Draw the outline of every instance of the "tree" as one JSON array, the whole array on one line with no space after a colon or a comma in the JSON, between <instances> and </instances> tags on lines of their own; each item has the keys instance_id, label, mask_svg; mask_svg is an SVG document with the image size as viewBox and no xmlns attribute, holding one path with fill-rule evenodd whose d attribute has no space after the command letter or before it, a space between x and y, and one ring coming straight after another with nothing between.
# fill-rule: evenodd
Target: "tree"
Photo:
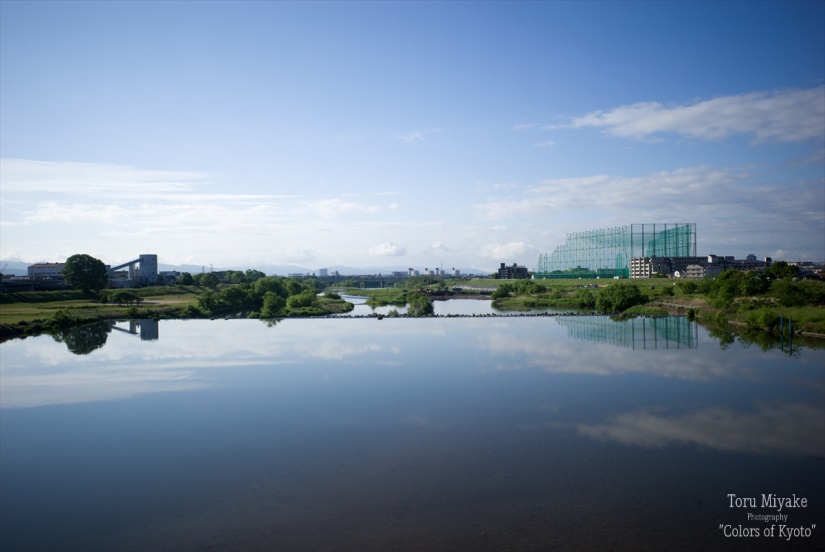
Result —
<instances>
[{"instance_id":1,"label":"tree","mask_svg":"<svg viewBox=\"0 0 825 552\"><path fill-rule=\"evenodd\" d=\"M248 282L253 282L259 279L266 277L265 273L258 270L252 269L247 269L245 272L245 276Z\"/></svg>"},{"instance_id":2,"label":"tree","mask_svg":"<svg viewBox=\"0 0 825 552\"><path fill-rule=\"evenodd\" d=\"M290 296L300 294L305 288L297 281L293 279L289 279L286 283L286 287L287 291Z\"/></svg>"},{"instance_id":3,"label":"tree","mask_svg":"<svg viewBox=\"0 0 825 552\"><path fill-rule=\"evenodd\" d=\"M596 304L596 296L591 289L582 289L577 292L576 299L577 303L580 308L585 308L590 309L595 308Z\"/></svg>"},{"instance_id":4,"label":"tree","mask_svg":"<svg viewBox=\"0 0 825 552\"><path fill-rule=\"evenodd\" d=\"M693 281L682 281L678 283L678 287L686 294L692 294L697 292L699 288L699 284Z\"/></svg>"},{"instance_id":5,"label":"tree","mask_svg":"<svg viewBox=\"0 0 825 552\"><path fill-rule=\"evenodd\" d=\"M68 258L63 269L63 275L65 280L70 286L81 289L85 292L93 291L97 292L106 287L108 283L108 274L104 263L98 259L86 254L76 254Z\"/></svg>"},{"instance_id":6,"label":"tree","mask_svg":"<svg viewBox=\"0 0 825 552\"><path fill-rule=\"evenodd\" d=\"M144 299L135 293L127 291L115 291L111 296L111 301L115 302L119 305L125 304L130 305L134 302L136 306Z\"/></svg>"},{"instance_id":7,"label":"tree","mask_svg":"<svg viewBox=\"0 0 825 552\"><path fill-rule=\"evenodd\" d=\"M274 277L264 277L255 281L254 288L255 293L263 297L268 292L272 292L284 298L288 296L288 291L284 288L282 279Z\"/></svg>"},{"instance_id":8,"label":"tree","mask_svg":"<svg viewBox=\"0 0 825 552\"><path fill-rule=\"evenodd\" d=\"M200 279L200 285L206 287L213 288L217 287L220 282L218 278L214 274L210 273L205 273Z\"/></svg>"},{"instance_id":9,"label":"tree","mask_svg":"<svg viewBox=\"0 0 825 552\"><path fill-rule=\"evenodd\" d=\"M251 285L247 284L236 284L221 291L219 295L222 302L225 308L230 308L238 311L248 309L255 307L260 308L261 299L256 296Z\"/></svg>"},{"instance_id":10,"label":"tree","mask_svg":"<svg viewBox=\"0 0 825 552\"><path fill-rule=\"evenodd\" d=\"M200 309L208 311L212 311L220 306L220 298L218 294L214 292L210 291L206 291L198 297L198 305Z\"/></svg>"},{"instance_id":11,"label":"tree","mask_svg":"<svg viewBox=\"0 0 825 552\"><path fill-rule=\"evenodd\" d=\"M433 314L434 310L433 305L429 300L426 294L422 293L413 293L408 296L408 313L414 316L424 316Z\"/></svg>"},{"instance_id":12,"label":"tree","mask_svg":"<svg viewBox=\"0 0 825 552\"><path fill-rule=\"evenodd\" d=\"M783 279L772 282L770 289L770 294L775 297L782 306L790 307L795 306L802 306L806 304L813 303L805 292L804 287L799 282L795 282L789 279Z\"/></svg>"},{"instance_id":13,"label":"tree","mask_svg":"<svg viewBox=\"0 0 825 552\"><path fill-rule=\"evenodd\" d=\"M762 271L749 271L743 273L739 282L739 291L741 296L752 296L764 294L770 288L770 281L765 277L765 273Z\"/></svg>"},{"instance_id":14,"label":"tree","mask_svg":"<svg viewBox=\"0 0 825 552\"><path fill-rule=\"evenodd\" d=\"M69 330L64 330L53 334L53 339L58 342L63 342L71 352L77 355L84 355L104 346L107 340L108 334L111 330L109 325L105 320L100 322Z\"/></svg>"},{"instance_id":15,"label":"tree","mask_svg":"<svg viewBox=\"0 0 825 552\"><path fill-rule=\"evenodd\" d=\"M799 271L799 267L794 265L790 265L785 261L778 261L771 264L766 270L766 272L771 279L789 279L798 276Z\"/></svg>"},{"instance_id":16,"label":"tree","mask_svg":"<svg viewBox=\"0 0 825 552\"><path fill-rule=\"evenodd\" d=\"M513 285L508 283L504 283L499 285L495 291L491 295L491 299L496 299L510 297L510 295L513 290Z\"/></svg>"},{"instance_id":17,"label":"tree","mask_svg":"<svg viewBox=\"0 0 825 552\"><path fill-rule=\"evenodd\" d=\"M287 306L292 309L294 309L312 306L316 301L316 297L315 293L309 290L305 290L295 295L290 295L287 300Z\"/></svg>"},{"instance_id":18,"label":"tree","mask_svg":"<svg viewBox=\"0 0 825 552\"><path fill-rule=\"evenodd\" d=\"M264 317L269 318L279 316L281 315L283 310L286 305L286 300L275 292L267 291L264 297L264 302L261 314Z\"/></svg>"},{"instance_id":19,"label":"tree","mask_svg":"<svg viewBox=\"0 0 825 552\"><path fill-rule=\"evenodd\" d=\"M736 298L740 293L740 284L743 273L737 270L729 269L724 271L720 274L712 282L708 294L711 306L718 308L726 308L731 306Z\"/></svg>"},{"instance_id":20,"label":"tree","mask_svg":"<svg viewBox=\"0 0 825 552\"><path fill-rule=\"evenodd\" d=\"M192 285L194 284L194 280L192 276L189 272L182 272L178 282L179 285Z\"/></svg>"},{"instance_id":21,"label":"tree","mask_svg":"<svg viewBox=\"0 0 825 552\"><path fill-rule=\"evenodd\" d=\"M622 312L633 306L644 303L648 300L642 293L639 287L634 283L629 284L613 284L609 285L605 288L599 290L596 300L596 307L600 312L613 313Z\"/></svg>"},{"instance_id":22,"label":"tree","mask_svg":"<svg viewBox=\"0 0 825 552\"><path fill-rule=\"evenodd\" d=\"M224 275L224 279L230 282L238 284L245 283L248 281L245 275L242 271L233 271L229 270L231 271L226 271Z\"/></svg>"}]
</instances>

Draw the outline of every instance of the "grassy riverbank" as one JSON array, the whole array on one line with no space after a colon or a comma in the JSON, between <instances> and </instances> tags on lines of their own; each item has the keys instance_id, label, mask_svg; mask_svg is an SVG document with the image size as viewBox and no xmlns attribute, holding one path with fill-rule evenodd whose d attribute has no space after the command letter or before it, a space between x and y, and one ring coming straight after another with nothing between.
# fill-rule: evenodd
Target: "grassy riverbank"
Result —
<instances>
[{"instance_id":1,"label":"grassy riverbank","mask_svg":"<svg viewBox=\"0 0 825 552\"><path fill-rule=\"evenodd\" d=\"M106 300L115 290L98 294L71 290L61 291L27 292L9 293L0 295L0 326L11 326L24 322L48 321L57 310L66 310L78 317L96 319L123 318L135 305L119 304ZM199 295L205 290L196 286L177 286L173 287L159 287L128 290L141 299L137 303L138 312L148 314L164 314L169 315L192 304L196 304Z\"/></svg>"},{"instance_id":2,"label":"grassy riverbank","mask_svg":"<svg viewBox=\"0 0 825 552\"><path fill-rule=\"evenodd\" d=\"M631 315L654 316L669 314L686 314L705 324L721 323L771 333L778 333L781 316L783 332L788 332L787 319L792 320L793 333L825 337L825 281L796 281L791 278L762 283L761 287L750 286L746 279L755 277L738 273L714 280L692 281L658 278L639 280L505 280L477 279L437 284L416 284L416 288L429 294L430 298L459 297L477 290L495 290L492 294L492 306L501 311L522 312L538 309L551 309ZM347 293L369 297L368 303L372 305L403 305L409 289L405 288L349 289ZM598 301L611 295L616 296L610 301ZM726 284L732 277L735 289ZM461 286L462 292L452 291L455 286Z\"/></svg>"},{"instance_id":3,"label":"grassy riverbank","mask_svg":"<svg viewBox=\"0 0 825 552\"><path fill-rule=\"evenodd\" d=\"M608 314L649 315L672 314L688 314L703 323L721 322L773 333L779 332L780 319L784 332L788 331L787 320L792 320L794 333L825 337L825 281L795 281L790 279L763 286L761 293L738 293L725 290L725 279L702 281L680 281L664 278L641 280L584 280L538 281L539 286L507 293L494 293L493 307L501 310L520 311L543 308L594 310ZM629 307L618 309L599 308L597 301L600 295L606 294L611 287L615 290L634 286L638 293ZM495 286L496 280L484 280L485 286ZM499 289L502 284L511 284L515 281L498 281ZM745 285L738 288L748 291Z\"/></svg>"},{"instance_id":4,"label":"grassy riverbank","mask_svg":"<svg viewBox=\"0 0 825 552\"><path fill-rule=\"evenodd\" d=\"M86 293L75 290L9 293L0 295L0 339L4 339L66 329L104 320L131 318L176 319L180 318L251 317L255 318L320 316L336 313L345 313L352 309L352 304L334 295L317 297L314 290L297 284L292 285L285 279L264 280L257 291L251 284L225 284L212 288L193 286L150 287L125 290L106 290L99 293ZM273 294L270 302L266 300L267 293ZM282 296L274 293L283 288Z\"/></svg>"},{"instance_id":5,"label":"grassy riverbank","mask_svg":"<svg viewBox=\"0 0 825 552\"><path fill-rule=\"evenodd\" d=\"M825 337L825 282L815 281L800 282L789 279L765 283L755 293L745 294L739 291L755 291L742 283L743 275L720 276L718 280L690 281L661 278L642 280L497 280L484 279L455 281L426 278L409 279L402 287L376 289L336 288L346 293L368 297L368 304L403 306L413 297L435 299L492 293L493 307L503 311L522 312L538 309L552 309L634 315L686 314L705 324L733 325L755 331L778 333L780 321L784 332L788 331L788 319L792 320L793 333ZM319 298L310 284L284 279L266 278L255 284L223 284L214 288L195 286L154 287L128 290L107 290L98 294L75 291L19 292L0 295L0 338L20 336L102 320L127 318L292 317L319 316L350 311L353 305L332 292ZM119 291L133 297L117 296Z\"/></svg>"}]
</instances>

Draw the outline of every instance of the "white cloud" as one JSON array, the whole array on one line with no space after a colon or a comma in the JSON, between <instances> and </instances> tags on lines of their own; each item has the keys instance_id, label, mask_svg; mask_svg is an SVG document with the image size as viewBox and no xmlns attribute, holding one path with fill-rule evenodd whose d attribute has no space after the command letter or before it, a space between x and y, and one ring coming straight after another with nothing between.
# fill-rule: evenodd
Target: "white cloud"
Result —
<instances>
[{"instance_id":1,"label":"white cloud","mask_svg":"<svg viewBox=\"0 0 825 552\"><path fill-rule=\"evenodd\" d=\"M424 141L424 136L423 132L419 131L415 131L410 133L398 135L396 138L401 141L410 144L412 144Z\"/></svg>"},{"instance_id":2,"label":"white cloud","mask_svg":"<svg viewBox=\"0 0 825 552\"><path fill-rule=\"evenodd\" d=\"M375 213L385 208L393 209L397 208L397 204L391 204L387 206L369 205L357 202L346 201L339 198L331 198L306 203L309 210L318 216L326 218L341 215L371 213Z\"/></svg>"},{"instance_id":3,"label":"white cloud","mask_svg":"<svg viewBox=\"0 0 825 552\"><path fill-rule=\"evenodd\" d=\"M745 191L742 182L747 173L737 170L719 170L704 166L652 173L637 177L614 176L605 174L570 178L547 179L539 185L526 188L523 197L510 197L476 205L477 212L486 219L497 220L542 215L550 212L579 210L592 211L603 209L614 211L627 210L637 214L640 209L651 210L659 209L671 214L683 208L695 209L700 204L729 203L735 196L737 203Z\"/></svg>"},{"instance_id":4,"label":"white cloud","mask_svg":"<svg viewBox=\"0 0 825 552\"><path fill-rule=\"evenodd\" d=\"M395 222L382 219L383 214L400 211L399 203L369 203L343 197L313 197L239 193L244 189L235 187L227 193L201 193L198 188L205 185L198 173L170 172L134 169L129 167L80 163L51 163L6 158L3 163L0 247L5 257L16 251L26 260L60 259L81 250L112 263L134 257L136 251L156 252L167 262L183 258L222 264L248 263L253 259L261 263L308 262L360 263L367 259L366 250L378 231L385 232ZM407 249L395 246L375 251L387 255L402 255ZM419 249L436 240L429 234L420 236Z\"/></svg>"},{"instance_id":5,"label":"white cloud","mask_svg":"<svg viewBox=\"0 0 825 552\"><path fill-rule=\"evenodd\" d=\"M479 252L481 256L489 259L498 260L506 262L510 259L523 257L528 254L538 254L538 249L528 245L523 242L509 242L511 243L501 244L496 243L483 246Z\"/></svg>"},{"instance_id":6,"label":"white cloud","mask_svg":"<svg viewBox=\"0 0 825 552\"><path fill-rule=\"evenodd\" d=\"M407 144L415 144L425 142L428 136L433 134L440 133L442 129L434 129L430 130L418 130L403 134L396 135L396 139Z\"/></svg>"},{"instance_id":7,"label":"white cloud","mask_svg":"<svg viewBox=\"0 0 825 552\"><path fill-rule=\"evenodd\" d=\"M539 142L534 144L535 147L545 148L549 148L555 146L556 142L552 140L547 140L545 141Z\"/></svg>"},{"instance_id":8,"label":"white cloud","mask_svg":"<svg viewBox=\"0 0 825 552\"><path fill-rule=\"evenodd\" d=\"M406 247L390 242L385 242L369 249L369 254L373 256L401 256L405 255L407 251Z\"/></svg>"},{"instance_id":9,"label":"white cloud","mask_svg":"<svg viewBox=\"0 0 825 552\"><path fill-rule=\"evenodd\" d=\"M619 137L639 139L658 139L660 134L673 133L706 140L719 139L738 134L752 134L757 142L796 142L825 138L825 85L811 89L759 92L714 98L687 105L667 106L657 102L645 102L622 106L606 111L596 111L574 119L566 126L574 128L592 127L604 129L606 133Z\"/></svg>"},{"instance_id":10,"label":"white cloud","mask_svg":"<svg viewBox=\"0 0 825 552\"><path fill-rule=\"evenodd\" d=\"M0 160L0 179L4 193L22 192L31 194L36 192L81 195L121 194L128 195L155 193L177 193L189 191L207 179L207 175L203 173L179 171L145 170L121 165L68 162L52 162L9 158Z\"/></svg>"},{"instance_id":11,"label":"white cloud","mask_svg":"<svg viewBox=\"0 0 825 552\"><path fill-rule=\"evenodd\" d=\"M510 189L515 189L520 187L519 184L511 182L505 182L501 183L492 183L491 188L495 190Z\"/></svg>"}]
</instances>

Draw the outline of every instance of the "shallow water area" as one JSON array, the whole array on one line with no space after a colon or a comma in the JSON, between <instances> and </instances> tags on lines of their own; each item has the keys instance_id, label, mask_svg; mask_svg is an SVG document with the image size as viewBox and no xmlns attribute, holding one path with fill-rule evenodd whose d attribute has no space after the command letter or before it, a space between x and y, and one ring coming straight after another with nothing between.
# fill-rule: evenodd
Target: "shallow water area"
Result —
<instances>
[{"instance_id":1,"label":"shallow water area","mask_svg":"<svg viewBox=\"0 0 825 552\"><path fill-rule=\"evenodd\" d=\"M481 316L493 314L510 316L522 314L493 308L490 299L469 299L461 298L457 298L433 300L434 316ZM379 306L371 306L366 304L367 298L363 296L343 295L341 297L354 305L353 311L336 316L352 317L378 315L387 315L394 310L400 315L407 313L407 306L395 306L391 305ZM529 311L530 314L551 313L556 314L566 312L558 309L537 309Z\"/></svg>"},{"instance_id":2,"label":"shallow water area","mask_svg":"<svg viewBox=\"0 0 825 552\"><path fill-rule=\"evenodd\" d=\"M820 549L825 525L825 351L802 347L764 350L741 342L723 343L682 317L617 321L597 316L354 319L137 321L101 325L55 338L44 336L0 343L0 550L140 550L577 550ZM765 531L772 523L748 520L748 514L777 514L776 508L761 507L763 494L806 497L808 507L782 509L786 526L817 528L789 542L776 537L726 537L739 526ZM757 508L730 507L731 495L756 498Z\"/></svg>"}]
</instances>

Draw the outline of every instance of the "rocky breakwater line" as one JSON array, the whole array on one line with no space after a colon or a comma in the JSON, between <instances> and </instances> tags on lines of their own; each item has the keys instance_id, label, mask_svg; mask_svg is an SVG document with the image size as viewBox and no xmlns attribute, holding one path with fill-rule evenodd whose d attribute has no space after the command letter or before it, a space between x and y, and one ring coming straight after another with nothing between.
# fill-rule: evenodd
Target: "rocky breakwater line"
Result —
<instances>
[{"instance_id":1,"label":"rocky breakwater line","mask_svg":"<svg viewBox=\"0 0 825 552\"><path fill-rule=\"evenodd\" d=\"M587 316L607 315L603 313L558 312L551 313L514 313L502 314L498 313L476 314L455 314L439 315L435 314L422 316L414 316L406 313L395 315L386 315L373 313L365 315L352 315L342 314L325 316L325 318L362 319L367 319L371 318L381 320L385 318L512 318L535 317Z\"/></svg>"}]
</instances>

